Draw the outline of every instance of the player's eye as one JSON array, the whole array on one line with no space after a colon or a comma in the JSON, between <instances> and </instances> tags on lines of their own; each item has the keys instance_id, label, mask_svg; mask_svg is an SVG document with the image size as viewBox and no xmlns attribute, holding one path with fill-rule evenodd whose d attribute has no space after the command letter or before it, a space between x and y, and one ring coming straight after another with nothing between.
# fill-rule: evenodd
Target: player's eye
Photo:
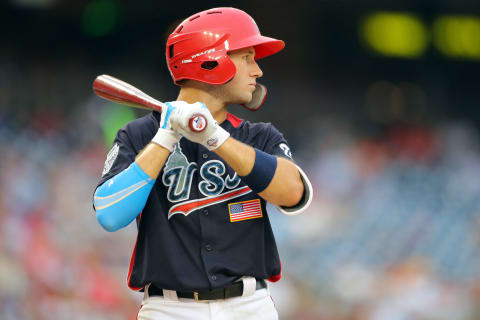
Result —
<instances>
[{"instance_id":1,"label":"player's eye","mask_svg":"<svg viewBox=\"0 0 480 320\"><path fill-rule=\"evenodd\" d=\"M250 63L250 62L254 61L254 56L251 54L247 54L242 57L245 61Z\"/></svg>"}]
</instances>

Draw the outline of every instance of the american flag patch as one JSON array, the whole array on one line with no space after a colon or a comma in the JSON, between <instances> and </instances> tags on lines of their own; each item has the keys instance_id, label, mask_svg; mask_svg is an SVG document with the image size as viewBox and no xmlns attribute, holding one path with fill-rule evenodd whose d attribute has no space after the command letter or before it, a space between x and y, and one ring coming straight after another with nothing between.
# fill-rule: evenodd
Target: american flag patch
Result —
<instances>
[{"instance_id":1,"label":"american flag patch","mask_svg":"<svg viewBox=\"0 0 480 320\"><path fill-rule=\"evenodd\" d=\"M231 222L235 222L249 219L258 218L262 218L262 210L261 206L260 199L251 200L247 201L228 204L230 219Z\"/></svg>"}]
</instances>

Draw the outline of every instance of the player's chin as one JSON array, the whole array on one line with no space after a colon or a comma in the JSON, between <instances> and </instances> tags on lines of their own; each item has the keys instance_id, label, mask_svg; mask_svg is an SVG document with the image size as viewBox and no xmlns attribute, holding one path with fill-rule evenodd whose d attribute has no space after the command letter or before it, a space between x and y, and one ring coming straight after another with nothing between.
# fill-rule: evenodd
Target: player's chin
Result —
<instances>
[{"instance_id":1,"label":"player's chin","mask_svg":"<svg viewBox=\"0 0 480 320\"><path fill-rule=\"evenodd\" d=\"M252 100L253 96L251 92L246 92L243 94L238 96L235 102L233 103L238 104L247 104Z\"/></svg>"}]
</instances>

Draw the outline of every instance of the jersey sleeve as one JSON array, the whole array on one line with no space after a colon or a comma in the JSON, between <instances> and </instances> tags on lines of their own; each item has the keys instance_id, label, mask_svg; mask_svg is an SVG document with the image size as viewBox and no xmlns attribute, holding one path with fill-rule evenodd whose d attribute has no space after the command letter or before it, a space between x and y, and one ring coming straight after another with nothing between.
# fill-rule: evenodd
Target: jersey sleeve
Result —
<instances>
[{"instance_id":1,"label":"jersey sleeve","mask_svg":"<svg viewBox=\"0 0 480 320\"><path fill-rule=\"evenodd\" d=\"M97 185L97 188L111 178L129 167L132 162L134 162L136 156L151 140L157 131L158 130L160 114L156 112L153 112L145 116L134 120L126 124L118 131L114 140L113 145L107 155L101 177Z\"/></svg>"},{"instance_id":2,"label":"jersey sleeve","mask_svg":"<svg viewBox=\"0 0 480 320\"><path fill-rule=\"evenodd\" d=\"M97 188L112 177L123 171L125 169L133 162L137 153L124 127L118 131L114 141L112 147L108 153L105 162L102 172L102 175L97 185Z\"/></svg>"},{"instance_id":3,"label":"jersey sleeve","mask_svg":"<svg viewBox=\"0 0 480 320\"><path fill-rule=\"evenodd\" d=\"M268 137L266 142L264 151L273 155L286 158L294 162L292 154L289 146L287 141L281 133L271 124L268 131ZM311 184L307 176L303 170L295 163L300 174L304 187L304 192L302 198L298 204L292 207L288 207L278 206L279 211L287 215L295 215L299 214L304 211L308 208L313 198L313 189Z\"/></svg>"},{"instance_id":4,"label":"jersey sleeve","mask_svg":"<svg viewBox=\"0 0 480 320\"><path fill-rule=\"evenodd\" d=\"M293 161L292 154L290 148L287 141L281 132L271 124L269 123L267 127L267 138L263 150L267 153L277 156L287 158Z\"/></svg>"}]
</instances>

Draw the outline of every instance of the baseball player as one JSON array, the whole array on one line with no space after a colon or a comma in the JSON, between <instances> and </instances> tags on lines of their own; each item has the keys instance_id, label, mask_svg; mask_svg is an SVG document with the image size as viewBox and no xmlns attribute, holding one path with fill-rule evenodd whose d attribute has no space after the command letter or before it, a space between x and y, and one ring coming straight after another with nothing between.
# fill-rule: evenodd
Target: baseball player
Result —
<instances>
[{"instance_id":1,"label":"baseball player","mask_svg":"<svg viewBox=\"0 0 480 320\"><path fill-rule=\"evenodd\" d=\"M108 231L118 230L136 219L138 234L129 269L127 282L131 289L145 292L138 319L277 319L278 315L268 291L266 281L278 281L281 276L281 264L266 208L267 201L277 206L281 212L290 215L298 214L307 208L312 198L312 188L305 174L293 161L289 146L282 134L271 123L253 123L240 119L227 111L227 104L240 104L252 110L258 109L265 99L266 89L256 81L263 75L256 60L278 52L284 48L284 42L261 35L255 22L246 12L233 8L215 8L195 14L183 21L168 38L166 48L167 64L174 81L181 87L177 101L168 102L161 114L156 111L126 124L118 133L106 160L102 175L94 195L94 206L99 223ZM201 132L195 132L190 129L192 125Z\"/></svg>"}]
</instances>

